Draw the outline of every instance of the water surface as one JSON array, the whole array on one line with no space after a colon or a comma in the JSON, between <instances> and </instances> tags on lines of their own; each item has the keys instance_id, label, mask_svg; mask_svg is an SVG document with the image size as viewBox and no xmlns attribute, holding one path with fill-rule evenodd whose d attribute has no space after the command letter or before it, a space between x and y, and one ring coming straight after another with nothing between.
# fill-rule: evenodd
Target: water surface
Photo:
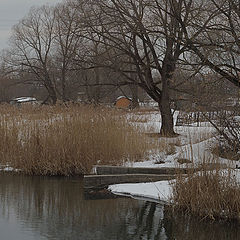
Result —
<instances>
[{"instance_id":1,"label":"water surface","mask_svg":"<svg viewBox=\"0 0 240 240\"><path fill-rule=\"evenodd\" d=\"M83 192L82 181L80 178L44 177L14 176L13 175L0 175L0 240L71 240L75 240L79 239L84 240L135 240L139 239L168 240L235 240L240 239L240 228L238 224L214 223L210 224L205 221L198 221L195 219L173 215L166 210L164 206L153 203L125 198L98 200L85 200Z\"/></svg>"}]
</instances>

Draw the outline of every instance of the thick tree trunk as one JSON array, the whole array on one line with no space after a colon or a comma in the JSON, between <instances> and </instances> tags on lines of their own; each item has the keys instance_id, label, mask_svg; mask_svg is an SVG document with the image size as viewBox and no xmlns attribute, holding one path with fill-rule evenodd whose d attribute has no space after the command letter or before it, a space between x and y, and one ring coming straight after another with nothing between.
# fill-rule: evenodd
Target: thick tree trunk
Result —
<instances>
[{"instance_id":1,"label":"thick tree trunk","mask_svg":"<svg viewBox=\"0 0 240 240\"><path fill-rule=\"evenodd\" d=\"M173 115L172 114L170 106L169 86L169 81L166 77L165 80L163 77L162 82L162 90L161 99L159 103L159 107L161 115L162 123L161 127L160 134L164 136L172 136L176 135L174 131Z\"/></svg>"},{"instance_id":2,"label":"thick tree trunk","mask_svg":"<svg viewBox=\"0 0 240 240\"><path fill-rule=\"evenodd\" d=\"M160 104L159 102L159 107L161 115L162 123L161 127L160 134L164 136L172 136L176 135L174 131L173 116L170 109L169 104L167 101L163 100L161 100Z\"/></svg>"}]
</instances>

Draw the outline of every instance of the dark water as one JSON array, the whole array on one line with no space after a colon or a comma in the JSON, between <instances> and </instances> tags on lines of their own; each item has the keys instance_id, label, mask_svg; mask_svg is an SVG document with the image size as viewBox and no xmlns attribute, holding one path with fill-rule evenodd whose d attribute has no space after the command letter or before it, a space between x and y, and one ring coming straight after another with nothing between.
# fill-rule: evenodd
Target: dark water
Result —
<instances>
[{"instance_id":1,"label":"dark water","mask_svg":"<svg viewBox=\"0 0 240 240\"><path fill-rule=\"evenodd\" d=\"M135 240L139 239L170 240L233 240L240 239L240 226L233 224L229 225L225 223L219 224L210 224L206 222L200 222L189 218L177 216L172 216L163 206L147 202L121 198L122 199L100 200L84 200L81 179L64 178L30 177L18 176L0 175L0 240L51 240L55 239L60 240L74 239L91 240Z\"/></svg>"}]
</instances>

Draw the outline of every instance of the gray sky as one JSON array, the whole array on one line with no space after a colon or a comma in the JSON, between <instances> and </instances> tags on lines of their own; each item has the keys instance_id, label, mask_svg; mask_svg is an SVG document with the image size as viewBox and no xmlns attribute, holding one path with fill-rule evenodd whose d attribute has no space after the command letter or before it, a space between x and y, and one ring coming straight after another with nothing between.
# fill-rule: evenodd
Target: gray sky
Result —
<instances>
[{"instance_id":1,"label":"gray sky","mask_svg":"<svg viewBox=\"0 0 240 240\"><path fill-rule=\"evenodd\" d=\"M60 2L62 2L62 0L0 0L0 51L4 48L6 48L8 40L11 34L11 29L14 24L15 24L28 13L29 9L33 6L40 6L44 4L54 4Z\"/></svg>"}]
</instances>

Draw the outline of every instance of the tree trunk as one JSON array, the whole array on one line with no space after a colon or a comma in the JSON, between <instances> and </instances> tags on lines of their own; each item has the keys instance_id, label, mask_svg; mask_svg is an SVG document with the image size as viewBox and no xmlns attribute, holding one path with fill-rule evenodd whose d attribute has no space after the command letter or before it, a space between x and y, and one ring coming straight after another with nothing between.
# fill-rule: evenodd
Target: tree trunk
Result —
<instances>
[{"instance_id":1,"label":"tree trunk","mask_svg":"<svg viewBox=\"0 0 240 240\"><path fill-rule=\"evenodd\" d=\"M49 89L48 93L49 91L49 96L52 101L52 103L54 106L57 102L57 98L56 93L54 89Z\"/></svg>"},{"instance_id":2,"label":"tree trunk","mask_svg":"<svg viewBox=\"0 0 240 240\"><path fill-rule=\"evenodd\" d=\"M94 88L93 99L95 103L99 103L100 99L100 72L99 68L95 68L94 70L95 74L95 82L96 86Z\"/></svg>"},{"instance_id":3,"label":"tree trunk","mask_svg":"<svg viewBox=\"0 0 240 240\"><path fill-rule=\"evenodd\" d=\"M48 73L47 68L45 65L45 75L44 84L48 92L49 96L49 97L51 100L53 105L55 105L57 102L57 95L55 87Z\"/></svg>"},{"instance_id":4,"label":"tree trunk","mask_svg":"<svg viewBox=\"0 0 240 240\"><path fill-rule=\"evenodd\" d=\"M62 83L61 81L62 87L62 98L63 102L66 102L67 101L66 94L66 73L65 66L63 66L62 73Z\"/></svg>"},{"instance_id":5,"label":"tree trunk","mask_svg":"<svg viewBox=\"0 0 240 240\"><path fill-rule=\"evenodd\" d=\"M46 85L46 81L45 84L45 86L48 92L49 96L49 97L51 100L53 105L55 105L57 101L57 95L53 85L49 80Z\"/></svg>"},{"instance_id":6,"label":"tree trunk","mask_svg":"<svg viewBox=\"0 0 240 240\"><path fill-rule=\"evenodd\" d=\"M130 91L131 89L132 97L132 103L131 108L133 109L139 107L139 103L138 92L138 85L136 84L131 84L130 86L129 84Z\"/></svg>"},{"instance_id":7,"label":"tree trunk","mask_svg":"<svg viewBox=\"0 0 240 240\"><path fill-rule=\"evenodd\" d=\"M162 123L160 133L163 136L172 136L176 135L174 131L173 115L172 114L170 106L169 87L169 79L166 78L162 78L162 91L161 98L159 103L159 107L161 115Z\"/></svg>"}]
</instances>

